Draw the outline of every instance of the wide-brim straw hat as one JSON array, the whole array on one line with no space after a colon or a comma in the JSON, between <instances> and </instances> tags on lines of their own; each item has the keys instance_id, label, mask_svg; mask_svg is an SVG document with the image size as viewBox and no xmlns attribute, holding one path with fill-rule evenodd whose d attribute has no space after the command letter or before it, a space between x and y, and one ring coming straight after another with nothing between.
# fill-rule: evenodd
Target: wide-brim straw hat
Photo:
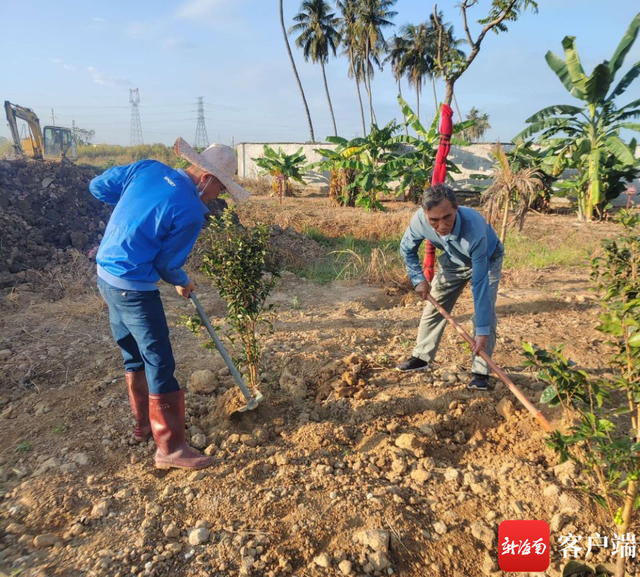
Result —
<instances>
[{"instance_id":1,"label":"wide-brim straw hat","mask_svg":"<svg viewBox=\"0 0 640 577\"><path fill-rule=\"evenodd\" d=\"M239 203L247 201L250 197L249 192L233 180L237 170L237 158L234 151L231 147L220 144L213 144L199 154L181 137L178 137L174 145L174 150L177 156L196 166L205 172L213 175L222 183L234 202Z\"/></svg>"}]
</instances>

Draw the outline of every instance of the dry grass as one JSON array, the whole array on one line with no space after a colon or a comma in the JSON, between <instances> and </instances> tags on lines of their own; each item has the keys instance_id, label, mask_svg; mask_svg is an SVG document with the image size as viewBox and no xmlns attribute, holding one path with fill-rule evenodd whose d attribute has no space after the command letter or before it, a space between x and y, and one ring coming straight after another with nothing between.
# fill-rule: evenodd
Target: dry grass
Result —
<instances>
[{"instance_id":1,"label":"dry grass","mask_svg":"<svg viewBox=\"0 0 640 577\"><path fill-rule=\"evenodd\" d=\"M416 209L415 205L409 203L391 202L385 204L390 210L386 212L368 213L358 208L337 208L326 198L285 199L281 208L275 199L254 198L251 202L236 207L242 223L251 224L258 222L278 224L284 228L291 226L298 232L305 232L311 227L330 237L352 236L357 239L376 241L396 239L402 235Z\"/></svg>"}]
</instances>

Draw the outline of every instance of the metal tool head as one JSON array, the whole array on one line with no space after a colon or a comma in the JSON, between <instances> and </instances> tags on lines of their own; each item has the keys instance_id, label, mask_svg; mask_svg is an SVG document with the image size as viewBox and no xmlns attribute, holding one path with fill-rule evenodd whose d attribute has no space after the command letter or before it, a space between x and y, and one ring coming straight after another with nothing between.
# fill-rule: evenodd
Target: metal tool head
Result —
<instances>
[{"instance_id":1,"label":"metal tool head","mask_svg":"<svg viewBox=\"0 0 640 577\"><path fill-rule=\"evenodd\" d=\"M253 410L257 408L264 398L261 392L257 392L254 397L249 400L245 406L237 410L236 412L240 413Z\"/></svg>"}]
</instances>

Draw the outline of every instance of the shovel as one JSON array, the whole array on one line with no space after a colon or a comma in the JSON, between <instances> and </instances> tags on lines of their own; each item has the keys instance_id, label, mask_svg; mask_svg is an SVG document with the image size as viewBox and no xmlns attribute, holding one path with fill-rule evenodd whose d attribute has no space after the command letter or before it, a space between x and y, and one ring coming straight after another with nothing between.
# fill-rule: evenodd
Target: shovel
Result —
<instances>
[{"instance_id":1,"label":"shovel","mask_svg":"<svg viewBox=\"0 0 640 577\"><path fill-rule=\"evenodd\" d=\"M486 361L489 366L525 407L538 421L546 432L553 432L554 428L544 416L541 411L530 402L502 369L491 359L487 353L483 350L478 355ZM467 342L471 347L475 344L474 340L432 296L430 293L427 297L427 299Z\"/></svg>"},{"instance_id":2,"label":"shovel","mask_svg":"<svg viewBox=\"0 0 640 577\"><path fill-rule=\"evenodd\" d=\"M201 319L212 339L218 351L222 356L236 383L241 390L247 402L246 405L238 410L239 413L256 409L264 398L260 391L256 393L255 397L252 397L241 375L232 361L216 333L194 292L192 290L190 297Z\"/></svg>"}]
</instances>

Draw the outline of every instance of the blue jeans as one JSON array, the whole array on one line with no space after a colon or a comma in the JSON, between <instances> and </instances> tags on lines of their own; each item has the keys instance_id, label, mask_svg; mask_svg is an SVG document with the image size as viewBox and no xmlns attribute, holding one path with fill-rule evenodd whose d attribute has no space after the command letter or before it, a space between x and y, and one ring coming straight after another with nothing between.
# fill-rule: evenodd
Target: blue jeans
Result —
<instances>
[{"instance_id":1,"label":"blue jeans","mask_svg":"<svg viewBox=\"0 0 640 577\"><path fill-rule=\"evenodd\" d=\"M169 330L158 290L150 291L132 291L115 288L98 276L98 288L108 306L110 323L113 336L122 353L125 371L134 372L145 370L150 394L163 394L178 391L180 386L174 376L175 364L169 337Z\"/></svg>"}]
</instances>

